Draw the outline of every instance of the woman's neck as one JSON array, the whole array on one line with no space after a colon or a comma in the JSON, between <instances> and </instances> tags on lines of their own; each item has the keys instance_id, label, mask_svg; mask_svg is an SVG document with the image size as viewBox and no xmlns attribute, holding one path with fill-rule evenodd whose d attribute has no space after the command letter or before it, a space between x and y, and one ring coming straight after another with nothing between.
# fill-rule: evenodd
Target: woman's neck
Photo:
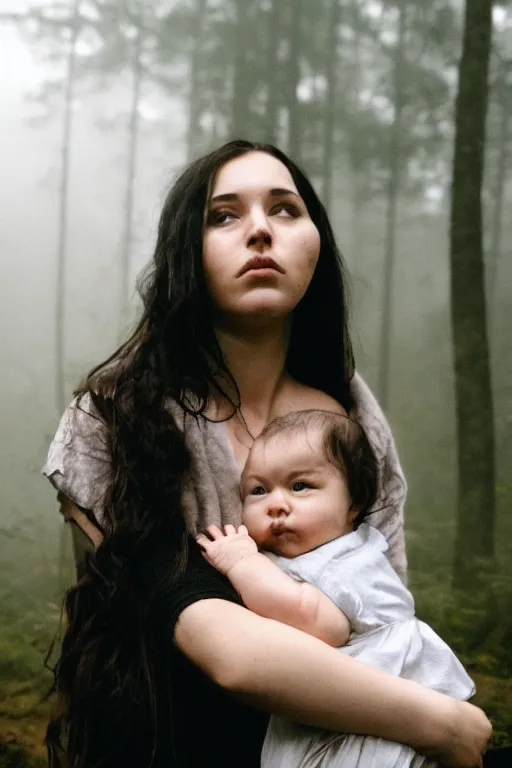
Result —
<instances>
[{"instance_id":1,"label":"woman's neck","mask_svg":"<svg viewBox=\"0 0 512 768\"><path fill-rule=\"evenodd\" d=\"M266 423L277 395L285 378L285 365L288 341L288 328L283 324L277 328L252 334L234 332L217 328L216 335L226 364L238 387L242 411L245 419L249 421Z\"/></svg>"}]
</instances>

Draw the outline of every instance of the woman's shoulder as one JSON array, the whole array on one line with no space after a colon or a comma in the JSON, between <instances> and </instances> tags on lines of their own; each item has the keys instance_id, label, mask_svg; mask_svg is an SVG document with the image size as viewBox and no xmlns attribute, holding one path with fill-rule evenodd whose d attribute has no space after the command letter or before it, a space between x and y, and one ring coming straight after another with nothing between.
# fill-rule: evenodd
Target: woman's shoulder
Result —
<instances>
[{"instance_id":1,"label":"woman's shoulder","mask_svg":"<svg viewBox=\"0 0 512 768\"><path fill-rule=\"evenodd\" d=\"M391 431L388 421L371 389L359 373L355 372L350 383L350 387L353 403L351 414L359 421L366 432L379 461L383 461L393 440ZM295 411L314 409L326 410L343 415L348 415L340 403L329 395L322 391L290 379L274 416L280 416Z\"/></svg>"},{"instance_id":2,"label":"woman's shoulder","mask_svg":"<svg viewBox=\"0 0 512 768\"><path fill-rule=\"evenodd\" d=\"M294 380L290 380L287 390L284 404L286 407L286 412L315 409L324 410L343 415L346 415L346 411L339 402L329 395L322 391L298 382Z\"/></svg>"},{"instance_id":3,"label":"woman's shoulder","mask_svg":"<svg viewBox=\"0 0 512 768\"><path fill-rule=\"evenodd\" d=\"M101 523L106 496L112 476L112 460L108 413L112 406L116 394L102 391L81 390L71 401L63 413L54 436L50 444L42 473L58 491L68 498L78 507L92 511ZM174 419L179 429L183 431L184 411L176 401L168 399L165 403L165 407Z\"/></svg>"},{"instance_id":4,"label":"woman's shoulder","mask_svg":"<svg viewBox=\"0 0 512 768\"><path fill-rule=\"evenodd\" d=\"M96 406L90 392L85 391L76 394L62 414L53 442L62 444L68 447L72 445L87 445L89 449L96 453L98 449L103 452L105 448L105 423Z\"/></svg>"},{"instance_id":5,"label":"woman's shoulder","mask_svg":"<svg viewBox=\"0 0 512 768\"><path fill-rule=\"evenodd\" d=\"M352 414L361 424L367 434L378 459L381 460L387 452L389 446L393 441L390 425L375 396L363 377L356 370L350 384L353 403Z\"/></svg>"},{"instance_id":6,"label":"woman's shoulder","mask_svg":"<svg viewBox=\"0 0 512 768\"><path fill-rule=\"evenodd\" d=\"M105 424L89 392L82 392L74 397L62 415L54 437L50 445L42 473L58 491L62 493L78 506L96 512L101 509L105 492L110 474L110 455Z\"/></svg>"}]
</instances>

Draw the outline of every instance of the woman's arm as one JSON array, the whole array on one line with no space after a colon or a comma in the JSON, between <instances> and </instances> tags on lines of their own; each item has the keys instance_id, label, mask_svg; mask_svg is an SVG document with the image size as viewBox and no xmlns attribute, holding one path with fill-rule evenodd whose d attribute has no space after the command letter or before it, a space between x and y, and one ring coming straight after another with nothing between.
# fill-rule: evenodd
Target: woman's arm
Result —
<instances>
[{"instance_id":1,"label":"woman's arm","mask_svg":"<svg viewBox=\"0 0 512 768\"><path fill-rule=\"evenodd\" d=\"M224 600L211 599L196 601L182 612L176 626L174 639L177 646L187 657L220 686L259 708L294 719L303 723L340 732L368 734L406 743L421 753L431 755L450 766L461 768L476 768L491 732L491 726L482 711L465 702L459 702L409 681L394 677L378 669L364 665L306 634L289 626L258 616L244 608Z\"/></svg>"},{"instance_id":2,"label":"woman's arm","mask_svg":"<svg viewBox=\"0 0 512 768\"><path fill-rule=\"evenodd\" d=\"M66 495L59 491L57 498L59 505L59 510L66 522L70 521L78 526L92 543L95 550L99 547L103 539L103 535L99 528L92 523L84 512L77 507Z\"/></svg>"}]
</instances>

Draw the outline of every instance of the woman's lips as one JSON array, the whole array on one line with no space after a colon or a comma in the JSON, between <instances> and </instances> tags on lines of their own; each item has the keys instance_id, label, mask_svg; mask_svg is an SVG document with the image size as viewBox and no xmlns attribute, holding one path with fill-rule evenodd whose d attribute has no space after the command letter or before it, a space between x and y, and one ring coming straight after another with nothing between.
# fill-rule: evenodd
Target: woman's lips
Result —
<instances>
[{"instance_id":1,"label":"woman's lips","mask_svg":"<svg viewBox=\"0 0 512 768\"><path fill-rule=\"evenodd\" d=\"M284 274L284 269L269 257L256 256L250 259L243 267L237 275L239 277L250 271L271 270Z\"/></svg>"}]
</instances>

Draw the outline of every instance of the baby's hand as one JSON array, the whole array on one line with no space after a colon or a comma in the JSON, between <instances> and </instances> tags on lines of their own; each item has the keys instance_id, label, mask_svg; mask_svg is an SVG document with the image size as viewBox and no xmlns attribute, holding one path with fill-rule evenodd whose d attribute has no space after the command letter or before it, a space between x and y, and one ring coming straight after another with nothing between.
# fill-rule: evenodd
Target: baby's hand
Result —
<instances>
[{"instance_id":1,"label":"baby's hand","mask_svg":"<svg viewBox=\"0 0 512 768\"><path fill-rule=\"evenodd\" d=\"M224 525L224 534L216 525L212 525L207 528L210 538L202 534L198 535L196 540L203 549L203 555L208 562L220 572L229 577L229 573L234 566L244 559L258 553L257 545L249 535L246 526L240 525L237 530L233 525Z\"/></svg>"}]
</instances>

